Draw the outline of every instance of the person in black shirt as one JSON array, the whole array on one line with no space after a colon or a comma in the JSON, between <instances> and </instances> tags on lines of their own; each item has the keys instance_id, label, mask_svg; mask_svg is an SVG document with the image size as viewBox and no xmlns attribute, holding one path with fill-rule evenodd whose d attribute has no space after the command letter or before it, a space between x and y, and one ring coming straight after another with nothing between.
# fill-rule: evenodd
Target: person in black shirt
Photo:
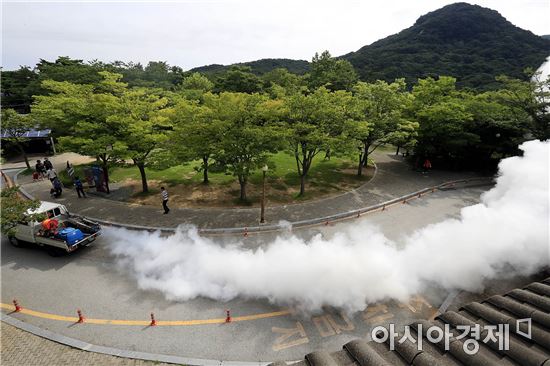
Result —
<instances>
[{"instance_id":1,"label":"person in black shirt","mask_svg":"<svg viewBox=\"0 0 550 366\"><path fill-rule=\"evenodd\" d=\"M41 178L44 178L46 171L44 164L39 160L38 159L35 165L35 169L37 173L38 173Z\"/></svg>"},{"instance_id":2,"label":"person in black shirt","mask_svg":"<svg viewBox=\"0 0 550 366\"><path fill-rule=\"evenodd\" d=\"M44 158L44 166L46 170L48 170L53 169L53 165L52 164L48 159L49 158Z\"/></svg>"}]
</instances>

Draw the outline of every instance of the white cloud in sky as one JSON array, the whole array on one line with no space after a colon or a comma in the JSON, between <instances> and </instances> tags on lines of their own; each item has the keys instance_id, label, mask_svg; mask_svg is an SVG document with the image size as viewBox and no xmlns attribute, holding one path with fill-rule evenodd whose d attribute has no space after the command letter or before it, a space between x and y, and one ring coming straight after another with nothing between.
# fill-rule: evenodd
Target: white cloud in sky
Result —
<instances>
[{"instance_id":1,"label":"white cloud in sky","mask_svg":"<svg viewBox=\"0 0 550 366\"><path fill-rule=\"evenodd\" d=\"M342 55L411 26L419 16L454 2L443 0L411 1L407 0L366 1L340 0L336 1L280 0L219 0L215 1L109 2L104 1L84 2L8 1L2 3L2 66L7 70L23 65L33 65L41 58L52 60L61 55L87 60L98 59L105 61L116 60L142 62L162 60L186 69L212 63L226 64L265 58L277 58L310 59L315 52L327 49L334 55ZM543 0L518 1L485 0L469 2L497 10L515 25L541 35L550 33L550 23L546 20L550 11L550 2Z\"/></svg>"}]
</instances>

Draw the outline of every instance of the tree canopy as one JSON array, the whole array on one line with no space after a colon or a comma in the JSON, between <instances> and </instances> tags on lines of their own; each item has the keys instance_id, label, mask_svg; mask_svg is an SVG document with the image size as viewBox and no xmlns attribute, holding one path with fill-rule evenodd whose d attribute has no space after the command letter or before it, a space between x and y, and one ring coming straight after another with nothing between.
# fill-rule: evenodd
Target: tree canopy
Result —
<instances>
[{"instance_id":1,"label":"tree canopy","mask_svg":"<svg viewBox=\"0 0 550 366\"><path fill-rule=\"evenodd\" d=\"M212 78L196 72L187 73L164 62L154 62L146 65L116 62L106 64L96 61L88 63L63 57L54 62L40 61L38 76L27 68L15 72L10 80L13 100L33 101L31 114L7 108L2 109L2 129L14 131L10 134L19 147L25 142L21 134L38 122L52 130L61 148L97 158L109 183L109 168L113 163L131 161L140 171L143 192L148 192L146 169L192 162L198 162L197 170L203 172L203 183L209 184L209 171L222 171L234 176L240 185L240 197L246 201L246 187L250 175L269 161L271 154L285 150L294 157L300 184L300 195L304 195L312 163L322 151L328 160L333 155L357 158L357 174L361 175L373 151L381 145L392 144L415 156L417 162L428 157L439 167L462 168L481 168L490 166L500 157L517 153L516 146L527 138L549 139L549 80L542 80L530 70L528 80L502 76L497 79L501 89L481 92L459 87L456 77L445 76L420 78L411 90L403 78L387 81L379 80L371 82L358 81L353 67L349 62L334 58L326 51L313 57L309 73L300 77L280 67L258 76L247 66L234 66ZM36 93L28 98L29 89ZM23 87L28 75L30 81Z\"/></svg>"},{"instance_id":2,"label":"tree canopy","mask_svg":"<svg viewBox=\"0 0 550 366\"><path fill-rule=\"evenodd\" d=\"M16 185L13 187L3 187L0 193L0 204L2 208L0 211L0 230L2 234L10 236L15 234L15 229L18 223L32 221L39 221L43 219L43 215L34 213L31 212L40 206L40 201L36 200L29 200L21 198L18 193L19 189Z\"/></svg>"},{"instance_id":3,"label":"tree canopy","mask_svg":"<svg viewBox=\"0 0 550 366\"><path fill-rule=\"evenodd\" d=\"M28 140L24 135L31 129L35 127L34 115L28 114L21 114L13 109L2 109L1 116L2 123L1 124L1 129L2 133L7 135L6 140L14 144L22 155L28 169L31 168L29 163L27 154L24 145Z\"/></svg>"},{"instance_id":4,"label":"tree canopy","mask_svg":"<svg viewBox=\"0 0 550 366\"><path fill-rule=\"evenodd\" d=\"M332 91L339 90L351 90L354 85L358 80L358 76L354 68L349 61L333 58L328 51L323 51L320 56L317 52L311 61L311 69L309 75L309 85L311 89L315 89L319 87L323 86Z\"/></svg>"}]
</instances>

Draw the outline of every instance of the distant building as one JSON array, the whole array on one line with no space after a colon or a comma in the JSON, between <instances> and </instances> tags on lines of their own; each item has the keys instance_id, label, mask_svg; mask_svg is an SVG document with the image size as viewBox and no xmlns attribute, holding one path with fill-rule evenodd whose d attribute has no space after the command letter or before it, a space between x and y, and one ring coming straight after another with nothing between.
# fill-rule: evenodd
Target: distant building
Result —
<instances>
[{"instance_id":1,"label":"distant building","mask_svg":"<svg viewBox=\"0 0 550 366\"><path fill-rule=\"evenodd\" d=\"M25 133L22 137L28 139L25 145L25 151L28 153L48 153L55 154L56 152L54 140L51 136L51 129L45 129L39 130L35 129L31 129ZM0 133L0 138L2 145L3 153L9 155L13 151L14 153L18 153L18 151L6 143L12 136L5 131Z\"/></svg>"}]
</instances>

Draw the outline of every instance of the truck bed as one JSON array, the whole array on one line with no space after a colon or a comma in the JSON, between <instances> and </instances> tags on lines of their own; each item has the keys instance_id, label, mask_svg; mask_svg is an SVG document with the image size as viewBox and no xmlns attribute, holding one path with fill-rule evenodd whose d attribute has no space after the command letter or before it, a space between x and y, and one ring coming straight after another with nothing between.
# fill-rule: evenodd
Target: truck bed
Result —
<instances>
[{"instance_id":1,"label":"truck bed","mask_svg":"<svg viewBox=\"0 0 550 366\"><path fill-rule=\"evenodd\" d=\"M47 245L56 247L64 249L68 252L74 251L81 246L89 246L95 239L100 233L99 230L98 232L89 234L85 234L83 239L71 245L70 245L64 240L59 238L42 236L37 234L35 237L36 242L43 245Z\"/></svg>"}]
</instances>

